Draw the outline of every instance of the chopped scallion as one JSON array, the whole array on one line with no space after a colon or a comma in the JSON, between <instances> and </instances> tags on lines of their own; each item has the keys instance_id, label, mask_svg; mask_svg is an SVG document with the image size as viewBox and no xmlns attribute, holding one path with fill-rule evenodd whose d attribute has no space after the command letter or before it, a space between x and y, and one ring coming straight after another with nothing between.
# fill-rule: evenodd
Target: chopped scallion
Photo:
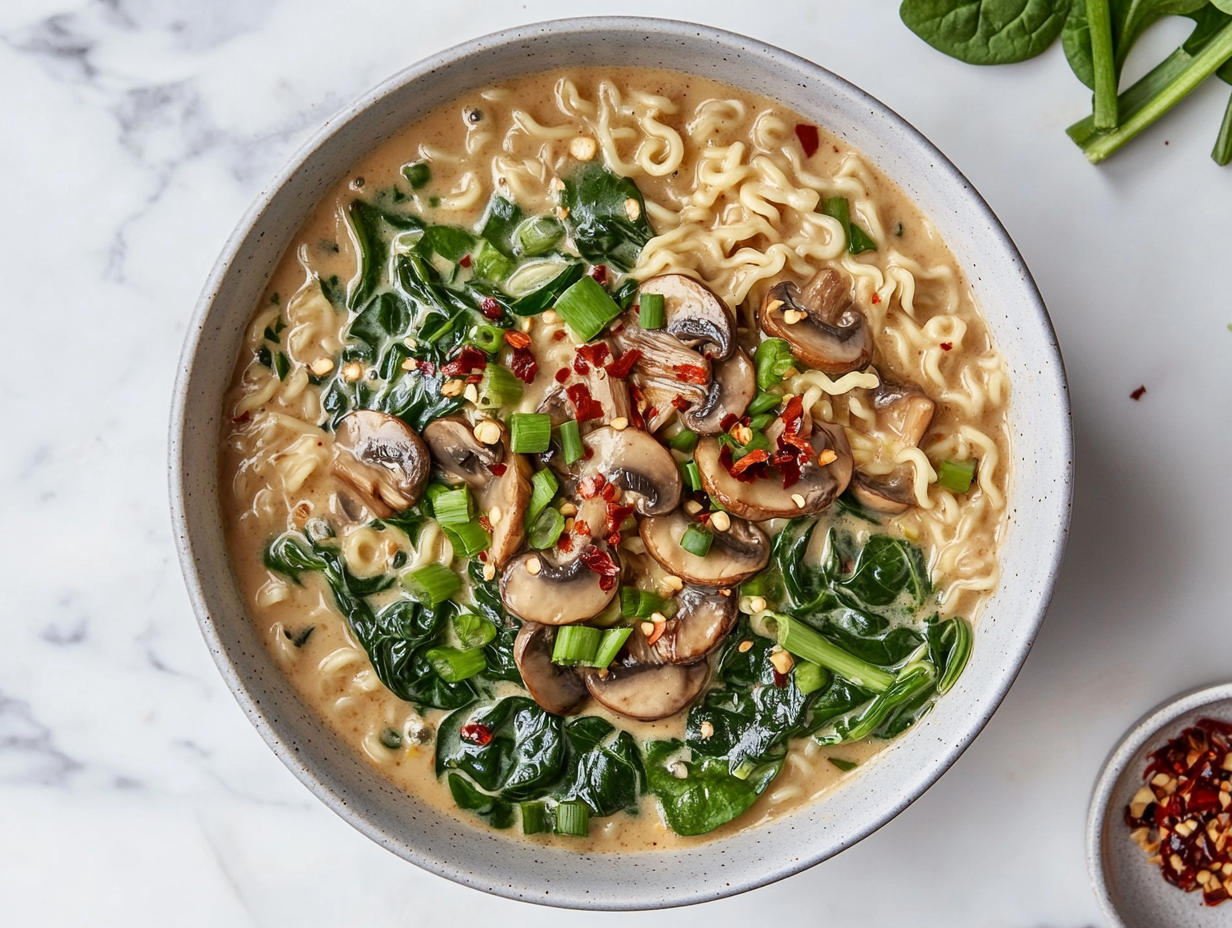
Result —
<instances>
[{"instance_id":1,"label":"chopped scallion","mask_svg":"<svg viewBox=\"0 0 1232 928\"><path fill-rule=\"evenodd\" d=\"M492 537L477 519L463 524L441 527L453 546L455 553L465 557L473 557L490 546Z\"/></svg>"},{"instance_id":2,"label":"chopped scallion","mask_svg":"<svg viewBox=\"0 0 1232 928\"><path fill-rule=\"evenodd\" d=\"M549 834L553 831L551 818L546 803L539 801L519 803L522 822L522 827L524 835L543 834Z\"/></svg>"},{"instance_id":3,"label":"chopped scallion","mask_svg":"<svg viewBox=\"0 0 1232 928\"><path fill-rule=\"evenodd\" d=\"M690 524L681 538L680 543L681 548L698 557L705 557L710 549L713 539L711 533L697 524Z\"/></svg>"},{"instance_id":4,"label":"chopped scallion","mask_svg":"<svg viewBox=\"0 0 1232 928\"><path fill-rule=\"evenodd\" d=\"M675 613L674 600L661 598L653 593L633 587L621 587L620 596L621 615L625 618L647 618L657 612L667 617Z\"/></svg>"},{"instance_id":5,"label":"chopped scallion","mask_svg":"<svg viewBox=\"0 0 1232 928\"><path fill-rule=\"evenodd\" d=\"M505 406L514 406L521 401L523 394L523 385L509 369L498 364L488 363L477 389L477 406L481 409L495 409Z\"/></svg>"},{"instance_id":6,"label":"chopped scallion","mask_svg":"<svg viewBox=\"0 0 1232 928\"><path fill-rule=\"evenodd\" d=\"M513 413L509 416L510 438L510 448L515 453L539 453L549 450L552 426L550 416L543 413Z\"/></svg>"},{"instance_id":7,"label":"chopped scallion","mask_svg":"<svg viewBox=\"0 0 1232 928\"><path fill-rule=\"evenodd\" d=\"M474 517L472 498L468 487L463 486L456 489L452 489L436 495L432 500L433 512L436 521L444 526L455 526L470 522Z\"/></svg>"},{"instance_id":8,"label":"chopped scallion","mask_svg":"<svg viewBox=\"0 0 1232 928\"><path fill-rule=\"evenodd\" d=\"M561 835L582 837L588 835L590 810L586 803L578 800L571 800L559 803L556 809L556 833Z\"/></svg>"},{"instance_id":9,"label":"chopped scallion","mask_svg":"<svg viewBox=\"0 0 1232 928\"><path fill-rule=\"evenodd\" d=\"M647 330L661 329L665 323L665 302L662 294L648 293L639 295L638 302L640 313L640 327Z\"/></svg>"},{"instance_id":10,"label":"chopped scallion","mask_svg":"<svg viewBox=\"0 0 1232 928\"><path fill-rule=\"evenodd\" d=\"M780 646L795 656L814 663L839 675L851 682L877 693L885 692L895 681L894 675L858 657L835 644L799 620L783 613L772 613L770 617Z\"/></svg>"},{"instance_id":11,"label":"chopped scallion","mask_svg":"<svg viewBox=\"0 0 1232 928\"><path fill-rule=\"evenodd\" d=\"M608 629L604 631L591 666L603 668L611 664L629 637L632 631L630 627Z\"/></svg>"},{"instance_id":12,"label":"chopped scallion","mask_svg":"<svg viewBox=\"0 0 1232 928\"><path fill-rule=\"evenodd\" d=\"M472 339L473 344L481 350L492 355L505 345L504 330L494 326L484 324L477 327L475 334Z\"/></svg>"},{"instance_id":13,"label":"chopped scallion","mask_svg":"<svg viewBox=\"0 0 1232 928\"><path fill-rule=\"evenodd\" d=\"M515 268L514 263L489 242L483 240L475 256L473 266L476 277L495 283L500 283L510 276Z\"/></svg>"},{"instance_id":14,"label":"chopped scallion","mask_svg":"<svg viewBox=\"0 0 1232 928\"><path fill-rule=\"evenodd\" d=\"M541 512L528 531L527 540L530 547L540 550L551 548L555 545L563 531L565 523L564 517L557 509L548 507Z\"/></svg>"},{"instance_id":15,"label":"chopped scallion","mask_svg":"<svg viewBox=\"0 0 1232 928\"><path fill-rule=\"evenodd\" d=\"M963 461L946 460L940 463L937 469L938 483L943 487L955 493L965 494L970 490L974 477L976 463L974 459Z\"/></svg>"},{"instance_id":16,"label":"chopped scallion","mask_svg":"<svg viewBox=\"0 0 1232 928\"><path fill-rule=\"evenodd\" d=\"M582 443L580 438L579 425L577 421L572 419L560 424L559 433L564 460L567 465L571 465L582 458L584 454Z\"/></svg>"},{"instance_id":17,"label":"chopped scallion","mask_svg":"<svg viewBox=\"0 0 1232 928\"><path fill-rule=\"evenodd\" d=\"M678 433L670 438L668 442L670 448L687 454L692 452L698 443L699 437L697 433L687 429L681 429Z\"/></svg>"},{"instance_id":18,"label":"chopped scallion","mask_svg":"<svg viewBox=\"0 0 1232 928\"><path fill-rule=\"evenodd\" d=\"M746 409L746 413L751 416L755 416L766 413L776 408L782 402L782 398L771 393L762 392L757 394L753 400Z\"/></svg>"},{"instance_id":19,"label":"chopped scallion","mask_svg":"<svg viewBox=\"0 0 1232 928\"><path fill-rule=\"evenodd\" d=\"M525 219L517 228L515 236L518 251L524 256L533 257L548 253L563 240L565 233L564 225L554 217L544 214Z\"/></svg>"},{"instance_id":20,"label":"chopped scallion","mask_svg":"<svg viewBox=\"0 0 1232 928\"><path fill-rule=\"evenodd\" d=\"M484 647L496 637L496 627L492 622L478 615L471 613L461 613L453 618L452 622L454 630L462 647L469 649Z\"/></svg>"},{"instance_id":21,"label":"chopped scallion","mask_svg":"<svg viewBox=\"0 0 1232 928\"><path fill-rule=\"evenodd\" d=\"M796 685L802 694L806 695L821 689L827 683L827 672L818 665L807 661L800 661L795 664L794 675Z\"/></svg>"},{"instance_id":22,"label":"chopped scallion","mask_svg":"<svg viewBox=\"0 0 1232 928\"><path fill-rule=\"evenodd\" d=\"M591 342L620 312L620 308L598 282L588 276L583 276L560 295L555 304L555 311L565 322L575 339L580 342Z\"/></svg>"},{"instance_id":23,"label":"chopped scallion","mask_svg":"<svg viewBox=\"0 0 1232 928\"><path fill-rule=\"evenodd\" d=\"M682 479L687 489L691 491L698 491L702 489L702 485L698 466L695 461L691 460L681 464Z\"/></svg>"},{"instance_id":24,"label":"chopped scallion","mask_svg":"<svg viewBox=\"0 0 1232 928\"><path fill-rule=\"evenodd\" d=\"M585 625L569 625L558 628L553 649L552 663L571 666L593 664L604 631Z\"/></svg>"},{"instance_id":25,"label":"chopped scallion","mask_svg":"<svg viewBox=\"0 0 1232 928\"><path fill-rule=\"evenodd\" d=\"M448 599L459 591L462 585L460 578L449 568L441 564L429 564L402 576L402 583L418 601L434 606Z\"/></svg>"},{"instance_id":26,"label":"chopped scallion","mask_svg":"<svg viewBox=\"0 0 1232 928\"><path fill-rule=\"evenodd\" d=\"M428 650L425 655L435 672L448 683L459 683L480 673L486 666L485 658L482 650L477 648L463 649L451 647L441 647Z\"/></svg>"},{"instance_id":27,"label":"chopped scallion","mask_svg":"<svg viewBox=\"0 0 1232 928\"><path fill-rule=\"evenodd\" d=\"M549 470L544 469L537 472L533 475L531 482L531 494L527 509L525 520L526 527L532 525L551 502L559 488L559 484L554 474Z\"/></svg>"}]
</instances>

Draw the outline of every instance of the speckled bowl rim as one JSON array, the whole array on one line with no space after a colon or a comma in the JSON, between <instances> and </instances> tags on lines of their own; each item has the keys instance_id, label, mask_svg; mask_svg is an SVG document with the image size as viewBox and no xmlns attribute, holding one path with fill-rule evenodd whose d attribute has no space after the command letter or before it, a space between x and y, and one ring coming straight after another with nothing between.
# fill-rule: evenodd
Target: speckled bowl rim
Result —
<instances>
[{"instance_id":1,"label":"speckled bowl rim","mask_svg":"<svg viewBox=\"0 0 1232 928\"><path fill-rule=\"evenodd\" d=\"M1014 243L987 204L951 162L899 115L833 73L786 51L730 32L682 22L635 17L592 17L526 25L465 42L412 66L365 94L328 120L262 192L232 234L207 281L187 333L175 388L170 426L169 480L174 531L187 589L205 641L234 696L273 752L322 802L372 840L428 871L500 896L564 907L604 910L638 910L706 902L775 882L825 860L876 830L916 799L959 757L997 709L1025 660L1050 600L1068 534L1072 488L1072 426L1064 366L1047 309ZM339 754L329 731L293 736L296 720L276 715L288 685L267 654L250 653L223 632L227 607L242 609L234 581L220 572L221 524L215 473L208 473L201 458L215 463L221 393L203 397L201 385L214 376L201 357L211 339L240 337L223 326L222 292L247 270L245 247L265 236L294 232L260 227L281 189L319 152L407 85L494 53L533 56L536 42L548 49L552 42L607 49L620 42L623 55L684 49L701 57L716 78L740 86L739 66L764 68L781 86L808 88L840 101L813 108L846 108L853 121L832 131L880 139L881 161L912 161L910 177L937 192L970 230L973 251L989 259L968 269L972 286L996 295L1007 320L994 334L1004 352L1007 339L1022 341L1021 357L1012 361L1011 429L1019 442L1019 423L1030 419L1041 436L1028 452L1011 449L1016 473L1012 494L1028 483L1031 493L1011 497L1011 525L1027 521L1033 541L1015 548L1022 563L1006 564L994 604L1010 586L1016 598L980 621L995 628L999 650L981 651L979 631L971 667L940 706L843 789L841 802L829 796L766 825L681 851L632 854L582 854L537 847L525 856L508 853L516 846L433 811L400 793L416 826L425 815L430 828L395 834L376 794L393 788L358 757ZM898 779L878 792L879 770L889 765ZM256 660L262 672L246 678L238 664ZM833 804L857 808L850 821L832 811ZM460 76L456 96L478 85ZM913 196L907 173L890 173ZM312 759L325 749L334 752L328 759ZM212 427L213 445L201 435ZM988 683L973 690L976 676ZM433 829L451 832L444 840Z\"/></svg>"},{"instance_id":2,"label":"speckled bowl rim","mask_svg":"<svg viewBox=\"0 0 1232 928\"><path fill-rule=\"evenodd\" d=\"M1089 808L1086 832L1086 849L1088 869L1097 900L1111 928L1128 928L1119 912L1110 886L1105 864L1103 833L1108 820L1111 798L1128 766L1143 747L1158 735L1176 724L1177 720L1214 703L1232 699L1232 682L1211 686L1206 686L1187 691L1162 703L1140 718L1126 733L1110 754L1095 784ZM1187 895L1181 897L1187 904L1200 904Z\"/></svg>"}]
</instances>

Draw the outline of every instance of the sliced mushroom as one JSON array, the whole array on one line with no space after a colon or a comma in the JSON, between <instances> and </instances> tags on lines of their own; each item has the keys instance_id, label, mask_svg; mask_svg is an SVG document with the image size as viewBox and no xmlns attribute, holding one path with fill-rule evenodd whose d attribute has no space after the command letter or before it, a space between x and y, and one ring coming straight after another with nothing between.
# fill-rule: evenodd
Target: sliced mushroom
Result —
<instances>
[{"instance_id":1,"label":"sliced mushroom","mask_svg":"<svg viewBox=\"0 0 1232 928\"><path fill-rule=\"evenodd\" d=\"M450 482L467 484L475 494L478 506L488 517L492 525L492 543L489 549L489 562L499 568L521 548L524 538L524 518L530 496L532 469L523 456L508 451L506 430L494 420L485 421L484 427L493 430L497 438L489 443L480 441L465 418L454 416L436 420L426 427L424 436L432 453L433 462L442 470Z\"/></svg>"},{"instance_id":2,"label":"sliced mushroom","mask_svg":"<svg viewBox=\"0 0 1232 928\"><path fill-rule=\"evenodd\" d=\"M536 411L549 415L552 427L556 428L574 417L574 413L569 402L565 388L558 386L545 394Z\"/></svg>"},{"instance_id":3,"label":"sliced mushroom","mask_svg":"<svg viewBox=\"0 0 1232 928\"><path fill-rule=\"evenodd\" d=\"M506 609L525 621L548 625L565 625L586 621L601 612L615 596L617 584L613 582L605 590L601 575L593 571L579 558L561 563L547 552L529 552L515 558L505 566L500 583L501 597Z\"/></svg>"},{"instance_id":4,"label":"sliced mushroom","mask_svg":"<svg viewBox=\"0 0 1232 928\"><path fill-rule=\"evenodd\" d=\"M602 407L605 419L609 422L619 419L630 420L632 406L628 386L625 381L609 376L602 367L592 368L586 378L591 396Z\"/></svg>"},{"instance_id":5,"label":"sliced mushroom","mask_svg":"<svg viewBox=\"0 0 1232 928\"><path fill-rule=\"evenodd\" d=\"M634 719L652 721L669 717L687 708L703 689L709 676L708 664L702 661L688 665L677 664L616 666L603 673L599 671L588 671L584 678L587 688L594 699L612 711Z\"/></svg>"},{"instance_id":6,"label":"sliced mushroom","mask_svg":"<svg viewBox=\"0 0 1232 928\"><path fill-rule=\"evenodd\" d=\"M455 482L464 482L476 490L486 487L492 476L491 466L500 463L505 453L503 441L485 445L477 439L469 422L461 416L451 416L434 420L424 430L424 438L431 452L433 463Z\"/></svg>"},{"instance_id":7,"label":"sliced mushroom","mask_svg":"<svg viewBox=\"0 0 1232 928\"><path fill-rule=\"evenodd\" d=\"M751 482L742 482L728 472L720 458L720 446L716 438L702 438L693 454L704 489L730 512L743 518L758 522L773 518L787 518L819 512L831 504L848 486L852 472L852 456L846 436L841 427L814 419L812 436L809 441L812 450L808 462L801 466L799 480L785 489L778 478L755 479ZM818 465L818 456L827 451L833 451L836 459L825 465Z\"/></svg>"},{"instance_id":8,"label":"sliced mushroom","mask_svg":"<svg viewBox=\"0 0 1232 928\"><path fill-rule=\"evenodd\" d=\"M429 452L418 435L400 419L380 412L363 410L350 413L342 419L336 430L333 463L334 472L354 489L371 511L378 517L385 517L413 506L418 500L427 481L429 470Z\"/></svg>"},{"instance_id":9,"label":"sliced mushroom","mask_svg":"<svg viewBox=\"0 0 1232 928\"><path fill-rule=\"evenodd\" d=\"M574 668L554 664L551 660L556 630L552 627L532 622L525 622L514 641L513 655L525 686L534 700L546 711L559 715L569 715L578 709L588 696L588 690L579 672Z\"/></svg>"},{"instance_id":10,"label":"sliced mushroom","mask_svg":"<svg viewBox=\"0 0 1232 928\"><path fill-rule=\"evenodd\" d=\"M874 433L886 433L902 445L917 446L930 425L935 411L935 403L915 386L884 383L871 393L872 406L875 412ZM914 468L910 463L898 465L886 474L870 474L857 469L853 475L852 492L861 503L873 510L890 514L899 514L917 503Z\"/></svg>"},{"instance_id":11,"label":"sliced mushroom","mask_svg":"<svg viewBox=\"0 0 1232 928\"><path fill-rule=\"evenodd\" d=\"M735 344L733 316L719 296L699 281L681 274L666 274L643 281L639 288L640 294L658 294L664 297L665 330L686 346L697 349L707 356L720 361L729 357Z\"/></svg>"},{"instance_id":12,"label":"sliced mushroom","mask_svg":"<svg viewBox=\"0 0 1232 928\"><path fill-rule=\"evenodd\" d=\"M722 423L727 416L741 417L756 394L756 374L754 366L745 352L738 348L730 358L714 366L713 380L705 402L698 406L692 406L680 413L680 421L687 428L701 435L715 435L724 431Z\"/></svg>"},{"instance_id":13,"label":"sliced mushroom","mask_svg":"<svg viewBox=\"0 0 1232 928\"><path fill-rule=\"evenodd\" d=\"M695 587L686 587L677 597L679 612L665 623L663 632L653 646L663 661L675 664L689 664L701 660L718 647L735 625L738 617L738 601L734 591L727 590L727 596L717 590L705 590Z\"/></svg>"},{"instance_id":14,"label":"sliced mushroom","mask_svg":"<svg viewBox=\"0 0 1232 928\"><path fill-rule=\"evenodd\" d=\"M714 531L710 549L702 558L680 547L680 541L691 522L680 510L665 515L641 519L639 532L647 551L664 569L690 583L716 587L732 586L757 573L769 562L770 542L764 531L740 518L730 518L730 527L725 531Z\"/></svg>"},{"instance_id":15,"label":"sliced mushroom","mask_svg":"<svg viewBox=\"0 0 1232 928\"><path fill-rule=\"evenodd\" d=\"M865 314L855 303L852 286L849 280L834 270L824 270L817 273L802 289L792 282L782 282L771 287L763 300L759 313L759 323L765 334L786 339L796 358L808 365L833 376L863 369L871 360L873 345L872 333Z\"/></svg>"},{"instance_id":16,"label":"sliced mushroom","mask_svg":"<svg viewBox=\"0 0 1232 928\"><path fill-rule=\"evenodd\" d=\"M578 471L583 478L597 473L628 495L642 514L654 515L671 511L677 506L681 492L681 478L678 466L669 451L648 433L634 428L617 429L606 426L589 433L582 441L591 454L579 464Z\"/></svg>"}]
</instances>

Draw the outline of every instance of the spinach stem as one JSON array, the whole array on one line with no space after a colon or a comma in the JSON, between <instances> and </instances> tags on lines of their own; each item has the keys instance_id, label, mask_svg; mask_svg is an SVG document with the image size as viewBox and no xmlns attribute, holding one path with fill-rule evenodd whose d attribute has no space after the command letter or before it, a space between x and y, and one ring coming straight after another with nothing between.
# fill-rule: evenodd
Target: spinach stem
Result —
<instances>
[{"instance_id":1,"label":"spinach stem","mask_svg":"<svg viewBox=\"0 0 1232 928\"><path fill-rule=\"evenodd\" d=\"M1232 162L1232 97L1230 97L1212 154L1213 160L1221 166L1225 166Z\"/></svg>"},{"instance_id":2,"label":"spinach stem","mask_svg":"<svg viewBox=\"0 0 1232 928\"><path fill-rule=\"evenodd\" d=\"M1093 164L1100 163L1147 128L1216 71L1232 54L1232 22L1221 29L1206 47L1169 83L1132 115L1123 121L1118 128L1110 131L1097 133L1081 146L1088 160Z\"/></svg>"},{"instance_id":3,"label":"spinach stem","mask_svg":"<svg viewBox=\"0 0 1232 928\"><path fill-rule=\"evenodd\" d=\"M1085 0L1092 52L1094 76L1094 126L1100 130L1115 129L1118 123L1117 78L1113 52L1111 18L1108 0Z\"/></svg>"}]
</instances>

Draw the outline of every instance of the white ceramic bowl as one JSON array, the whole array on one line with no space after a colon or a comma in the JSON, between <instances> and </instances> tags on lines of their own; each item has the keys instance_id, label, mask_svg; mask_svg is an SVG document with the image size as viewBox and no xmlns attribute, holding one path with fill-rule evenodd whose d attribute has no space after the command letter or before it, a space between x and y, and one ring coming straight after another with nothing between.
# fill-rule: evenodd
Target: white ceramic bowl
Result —
<instances>
[{"instance_id":1,"label":"white ceramic bowl","mask_svg":"<svg viewBox=\"0 0 1232 928\"><path fill-rule=\"evenodd\" d=\"M1062 362L1046 309L1017 250L991 210L952 164L911 126L870 96L815 64L750 39L700 26L652 19L596 18L552 22L513 29L457 46L398 74L333 117L260 194L221 254L199 301L182 357L171 425L170 474L172 505L183 572L205 639L237 699L274 752L324 803L379 844L421 867L467 885L509 897L563 906L603 909L638 909L707 901L763 885L825 860L872 832L917 798L947 769L985 724L1013 682L1041 622L1063 551L1069 518L1072 457L1070 415ZM563 66L659 66L714 78L782 101L859 149L901 187L936 225L970 280L1012 377L1013 481L1001 585L978 623L973 656L959 683L924 720L842 788L783 820L680 852L600 855L524 847L435 811L394 787L337 738L301 700L266 651L238 593L224 544L216 471L221 405L245 327L269 274L312 207L351 165L397 130L465 92L514 76Z\"/></svg>"}]
</instances>

